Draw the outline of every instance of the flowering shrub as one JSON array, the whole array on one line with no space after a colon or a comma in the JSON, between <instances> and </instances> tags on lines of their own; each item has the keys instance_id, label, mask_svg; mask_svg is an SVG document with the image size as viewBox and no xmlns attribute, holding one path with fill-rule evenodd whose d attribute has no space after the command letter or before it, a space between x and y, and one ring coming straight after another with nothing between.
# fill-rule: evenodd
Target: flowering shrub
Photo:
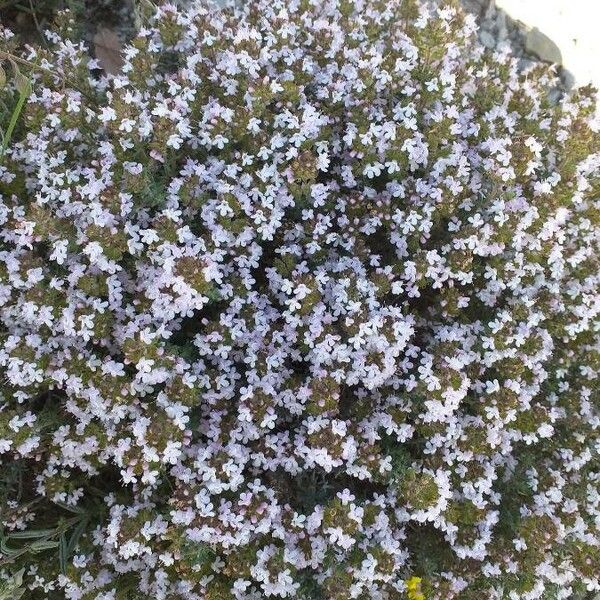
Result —
<instances>
[{"instance_id":1,"label":"flowering shrub","mask_svg":"<svg viewBox=\"0 0 600 600\"><path fill-rule=\"evenodd\" d=\"M555 106L547 96L557 77L547 66L521 67L508 50L489 54L476 42L474 20L451 2L434 6L410 0L252 0L235 9L197 3L185 12L165 3L151 15L125 50L125 65L117 76L104 76L68 28L47 35L49 46L18 51L9 31L2 31L2 57L13 58L21 76L1 92L6 107L27 96L0 165L0 435L3 579L27 598L116 599L240 599L563 598L600 589L598 372L600 368L600 128L592 89L582 88Z\"/></svg>"}]
</instances>

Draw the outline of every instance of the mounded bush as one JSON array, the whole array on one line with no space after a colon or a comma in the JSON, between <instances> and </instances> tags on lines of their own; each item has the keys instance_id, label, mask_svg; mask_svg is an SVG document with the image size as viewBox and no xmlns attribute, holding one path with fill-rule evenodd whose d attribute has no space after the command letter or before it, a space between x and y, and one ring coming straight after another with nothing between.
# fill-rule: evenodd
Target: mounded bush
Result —
<instances>
[{"instance_id":1,"label":"mounded bush","mask_svg":"<svg viewBox=\"0 0 600 600\"><path fill-rule=\"evenodd\" d=\"M400 599L565 598L600 590L599 491L600 134L593 89L582 88L554 104L549 91L557 82L555 71L544 65L524 67L506 50L490 53L478 45L474 19L450 2L437 7L410 0L249 0L236 9L197 3L182 11L167 3L151 13L125 50L122 71L106 76L68 28L48 34L48 45L21 50L7 29L1 35L6 78L0 97L13 121L5 130L0 177L0 441L1 570L6 597L87 599Z\"/></svg>"}]
</instances>

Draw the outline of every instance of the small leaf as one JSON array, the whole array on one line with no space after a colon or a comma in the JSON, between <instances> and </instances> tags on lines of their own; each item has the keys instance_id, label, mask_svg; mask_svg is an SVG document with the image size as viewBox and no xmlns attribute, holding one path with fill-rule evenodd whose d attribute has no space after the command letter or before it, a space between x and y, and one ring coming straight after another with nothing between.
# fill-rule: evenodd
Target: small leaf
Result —
<instances>
[{"instance_id":1,"label":"small leaf","mask_svg":"<svg viewBox=\"0 0 600 600\"><path fill-rule=\"evenodd\" d=\"M0 582L0 600L17 600L23 596L27 588L21 588L23 581L23 576L25 569L21 569L11 577L3 582Z\"/></svg>"},{"instance_id":2,"label":"small leaf","mask_svg":"<svg viewBox=\"0 0 600 600\"><path fill-rule=\"evenodd\" d=\"M19 72L15 76L15 86L20 95L26 97L30 95L32 87L30 79L26 76Z\"/></svg>"},{"instance_id":3,"label":"small leaf","mask_svg":"<svg viewBox=\"0 0 600 600\"><path fill-rule=\"evenodd\" d=\"M70 556L74 552L81 537L86 528L88 523L87 519L83 519L77 526L74 530L69 540L67 548L67 556Z\"/></svg>"},{"instance_id":4,"label":"small leaf","mask_svg":"<svg viewBox=\"0 0 600 600\"><path fill-rule=\"evenodd\" d=\"M29 539L42 538L47 537L54 534L56 530L54 529L41 529L39 530L33 530L12 532L7 535L7 539Z\"/></svg>"},{"instance_id":5,"label":"small leaf","mask_svg":"<svg viewBox=\"0 0 600 600\"><path fill-rule=\"evenodd\" d=\"M87 515L87 511L83 508L79 506L75 505L71 505L61 501L54 501L54 505L55 504L68 511L73 513L83 515Z\"/></svg>"},{"instance_id":6,"label":"small leaf","mask_svg":"<svg viewBox=\"0 0 600 600\"><path fill-rule=\"evenodd\" d=\"M6 73L3 67L1 65L0 67L0 88L3 88L6 84L7 78Z\"/></svg>"},{"instance_id":7,"label":"small leaf","mask_svg":"<svg viewBox=\"0 0 600 600\"><path fill-rule=\"evenodd\" d=\"M67 539L65 533L63 532L60 537L59 544L59 561L61 573L66 576L67 563L68 557L68 548Z\"/></svg>"},{"instance_id":8,"label":"small leaf","mask_svg":"<svg viewBox=\"0 0 600 600\"><path fill-rule=\"evenodd\" d=\"M25 568L22 568L12 576L12 580L13 584L17 587L21 586L23 582L23 576L25 572Z\"/></svg>"},{"instance_id":9,"label":"small leaf","mask_svg":"<svg viewBox=\"0 0 600 600\"><path fill-rule=\"evenodd\" d=\"M36 541L29 546L29 550L34 553L40 552L44 550L51 549L58 547L60 543L53 541Z\"/></svg>"},{"instance_id":10,"label":"small leaf","mask_svg":"<svg viewBox=\"0 0 600 600\"><path fill-rule=\"evenodd\" d=\"M1 539L0 537L0 554L4 555L10 558L10 557L18 555L21 551L19 549L11 548L6 545L6 538L2 537Z\"/></svg>"},{"instance_id":11,"label":"small leaf","mask_svg":"<svg viewBox=\"0 0 600 600\"><path fill-rule=\"evenodd\" d=\"M9 56L8 59L10 62L15 77L20 74L20 70L17 63Z\"/></svg>"}]
</instances>

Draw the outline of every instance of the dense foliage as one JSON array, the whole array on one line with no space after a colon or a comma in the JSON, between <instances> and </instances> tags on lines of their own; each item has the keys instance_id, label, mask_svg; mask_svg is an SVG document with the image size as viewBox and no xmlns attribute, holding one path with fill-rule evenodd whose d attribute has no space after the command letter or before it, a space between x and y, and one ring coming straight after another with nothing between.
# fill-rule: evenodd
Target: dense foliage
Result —
<instances>
[{"instance_id":1,"label":"dense foliage","mask_svg":"<svg viewBox=\"0 0 600 600\"><path fill-rule=\"evenodd\" d=\"M600 493L598 387L600 364L600 128L592 89L582 88L555 105L548 96L556 75L546 66L521 67L507 50L490 54L477 43L475 21L450 2L437 7L410 0L252 0L235 9L197 3L185 11L166 4L153 12L126 49L123 72L107 77L65 26L38 48L20 49L8 30L2 30L4 137L0 170L0 565L6 598L243 600L271 597L338 600L403 599L565 598L600 589Z\"/></svg>"}]
</instances>

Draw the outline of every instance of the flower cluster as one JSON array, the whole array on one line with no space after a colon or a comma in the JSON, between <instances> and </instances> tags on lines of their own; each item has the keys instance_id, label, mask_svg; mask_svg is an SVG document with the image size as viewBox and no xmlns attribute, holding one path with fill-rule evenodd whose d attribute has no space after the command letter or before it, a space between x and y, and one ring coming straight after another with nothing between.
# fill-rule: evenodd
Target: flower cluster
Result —
<instances>
[{"instance_id":1,"label":"flower cluster","mask_svg":"<svg viewBox=\"0 0 600 600\"><path fill-rule=\"evenodd\" d=\"M19 66L33 85L0 166L0 451L1 576L7 580L22 566L26 598L201 600L280 598L328 599L564 598L600 588L600 428L598 375L600 364L600 128L593 89L583 88L555 103L549 93L557 78L548 66L522 66L506 49L491 53L478 45L475 21L452 1L435 4L412 0L249 0L241 8L196 2L185 11L164 3L150 14L124 51L125 64L117 75L106 75L68 30L48 33L48 46L21 50ZM9 31L1 31L4 54L19 52ZM8 85L1 93L4 104L13 104L18 92Z\"/></svg>"}]
</instances>

